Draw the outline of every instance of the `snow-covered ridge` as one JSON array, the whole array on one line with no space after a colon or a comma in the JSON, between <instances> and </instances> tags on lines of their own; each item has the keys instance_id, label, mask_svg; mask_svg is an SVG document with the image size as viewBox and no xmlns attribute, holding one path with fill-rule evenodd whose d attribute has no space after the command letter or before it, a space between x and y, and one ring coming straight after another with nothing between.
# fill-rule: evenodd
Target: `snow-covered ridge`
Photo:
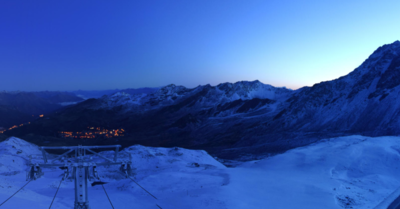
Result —
<instances>
[{"instance_id":1,"label":"snow-covered ridge","mask_svg":"<svg viewBox=\"0 0 400 209\"><path fill-rule=\"evenodd\" d=\"M226 167L212 157L205 151L201 150L190 150L182 148L177 147L171 148L147 147L139 145L134 145L123 150L131 154L133 164L141 169L151 170L155 171L159 168L164 170L167 169L169 170L178 167L194 166L205 167L222 168Z\"/></svg>"},{"instance_id":2,"label":"snow-covered ridge","mask_svg":"<svg viewBox=\"0 0 400 209\"><path fill-rule=\"evenodd\" d=\"M216 168L225 168L222 164L209 155L205 150L190 150L178 147L170 148L165 148L147 147L139 145L135 145L125 148L122 152L131 154L133 163L142 168L152 168L158 165L167 165L174 161L174 165L187 166L191 166L193 162L202 165L212 166ZM19 138L11 137L0 143L0 174L5 171L6 172L19 170L19 171L27 169L28 161L33 156L35 158L42 155L40 148L36 145ZM14 165L14 161L5 160L13 158L22 158L25 162L24 166L14 167L10 166L15 170L6 169L8 165ZM103 151L102 154L113 154L113 151ZM125 157L124 161L130 159L125 155L121 155L121 157Z\"/></svg>"},{"instance_id":3,"label":"snow-covered ridge","mask_svg":"<svg viewBox=\"0 0 400 209\"><path fill-rule=\"evenodd\" d=\"M11 137L6 140L0 143L0 175L10 175L22 172L26 170L30 154L31 155L36 155L41 154L39 147L33 144L27 142L21 139L15 137Z\"/></svg>"},{"instance_id":4,"label":"snow-covered ridge","mask_svg":"<svg viewBox=\"0 0 400 209\"><path fill-rule=\"evenodd\" d=\"M102 98L103 104L98 108L112 108L118 106L124 106L127 110L138 109L144 111L174 104L182 99L208 88L207 94L203 95L202 105L210 106L222 104L237 100L248 100L256 98L260 99L285 100L293 95L294 91L286 88L279 88L264 84L257 80L253 81L242 81L234 83L222 83L216 86L205 85L190 89L183 86L179 86L171 84L159 89L155 92L150 94L131 95L119 92L110 96L106 96ZM384 73L393 59L400 55L400 41L396 42L379 47L373 54L351 73L335 80L314 85L313 88L322 86L330 94L321 95L325 97L337 97L344 94L352 96L366 88L369 88L372 83L374 78ZM302 90L294 92L302 94ZM370 90L373 91L375 87L371 87Z\"/></svg>"},{"instance_id":5,"label":"snow-covered ridge","mask_svg":"<svg viewBox=\"0 0 400 209\"><path fill-rule=\"evenodd\" d=\"M366 60L356 69L347 75L334 80L320 83L308 88L303 88L296 92L290 100L289 106L281 117L285 122L286 126L295 127L304 131L345 131L352 130L352 133L359 133L371 135L389 135L396 134L398 129L388 130L388 127L397 127L399 123L396 115L398 111L399 105L398 95L400 91L399 73L398 69L400 62L400 41L380 47Z\"/></svg>"},{"instance_id":6,"label":"snow-covered ridge","mask_svg":"<svg viewBox=\"0 0 400 209\"><path fill-rule=\"evenodd\" d=\"M224 96L228 98L232 101L239 99L246 100L252 99L254 98L275 100L283 98L287 96L293 91L284 87L274 87L268 84L264 84L257 80L249 82L245 81L238 82L231 84L233 83L226 83L220 84L215 87L224 92Z\"/></svg>"},{"instance_id":7,"label":"snow-covered ridge","mask_svg":"<svg viewBox=\"0 0 400 209\"><path fill-rule=\"evenodd\" d=\"M387 66L392 59L400 54L400 41L396 41L391 44L387 44L380 47L376 50L358 67L347 75L336 80L344 81L351 85L351 86L356 84L362 79L364 75L378 71L382 73L386 70Z\"/></svg>"},{"instance_id":8,"label":"snow-covered ridge","mask_svg":"<svg viewBox=\"0 0 400 209\"><path fill-rule=\"evenodd\" d=\"M139 109L143 111L154 109L174 104L186 98L193 96L197 94L201 94L201 98L198 98L198 106L214 106L241 99L242 100L248 100L256 98L263 99L280 100L284 100L290 96L293 91L284 87L280 88L274 87L270 85L264 84L257 80L252 82L244 81L233 83L225 83L214 86L207 85L189 89L183 86L178 86L171 84L159 89L155 92L151 94L130 95L125 93L119 92L110 96L104 96L102 99L102 105L98 108L104 108L109 109L118 106L123 106L128 110L132 110Z\"/></svg>"}]
</instances>

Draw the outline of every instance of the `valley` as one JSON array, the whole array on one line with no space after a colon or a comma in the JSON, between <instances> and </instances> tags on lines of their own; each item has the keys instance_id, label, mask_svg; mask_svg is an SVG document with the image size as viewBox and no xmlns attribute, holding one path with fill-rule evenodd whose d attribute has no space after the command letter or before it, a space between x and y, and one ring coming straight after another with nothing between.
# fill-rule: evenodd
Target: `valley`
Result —
<instances>
[{"instance_id":1,"label":"valley","mask_svg":"<svg viewBox=\"0 0 400 209\"><path fill-rule=\"evenodd\" d=\"M363 209L400 209L400 30L398 26L400 1L211 1L198 0L182 1L36 1L23 0L0 2L0 209L110 209Z\"/></svg>"},{"instance_id":2,"label":"valley","mask_svg":"<svg viewBox=\"0 0 400 209\"><path fill-rule=\"evenodd\" d=\"M95 99L89 99L74 105L69 106L31 122L31 124L5 132L11 136L16 136L40 145L65 144L75 145L79 144L118 143L125 147L135 144L170 147L179 146L192 149L204 149L214 156L224 159L247 160L282 153L293 148L304 146L324 138L358 134L369 136L400 135L400 101L397 95L400 94L400 81L396 79L400 53L400 42L396 42L380 47L354 71L347 75L331 81L322 82L311 87L304 87L297 90L276 87L256 81L243 81L235 83L224 83L216 86L204 85L192 89L171 84L149 93L129 94L122 91ZM71 140L64 142L59 132L81 132L88 127L102 127L108 130L124 129L124 136L118 136L118 140L110 141L106 138L97 140ZM39 141L35 136L41 136Z\"/></svg>"}]
</instances>

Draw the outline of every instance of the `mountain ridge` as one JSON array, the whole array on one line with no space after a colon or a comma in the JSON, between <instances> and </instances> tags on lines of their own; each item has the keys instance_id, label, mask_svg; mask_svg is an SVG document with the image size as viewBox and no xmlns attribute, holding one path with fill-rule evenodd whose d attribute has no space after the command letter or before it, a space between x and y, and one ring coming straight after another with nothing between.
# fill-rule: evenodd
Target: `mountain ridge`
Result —
<instances>
[{"instance_id":1,"label":"mountain ridge","mask_svg":"<svg viewBox=\"0 0 400 209\"><path fill-rule=\"evenodd\" d=\"M22 91L8 92L4 91L0 93L0 127L8 128L15 125L19 126L18 125L32 121L40 115L50 113L63 107L60 103L67 102L79 102L84 100L70 93L62 92L51 92L47 91L41 92L20 92Z\"/></svg>"},{"instance_id":2,"label":"mountain ridge","mask_svg":"<svg viewBox=\"0 0 400 209\"><path fill-rule=\"evenodd\" d=\"M242 158L250 159L255 155L280 153L292 148L307 145L320 139L344 135L362 134L369 136L396 135L400 134L400 85L400 80L397 76L400 72L400 41L377 48L362 64L349 74L333 80L323 82L296 90L275 87L256 81L245 81L233 83L223 83L215 86L205 85L190 89L172 84L161 88L152 93L131 95L120 92L97 99L88 100L56 114L50 115L48 121L38 121L33 126L23 127L13 133L21 137L31 133L40 134L40 130L50 132L73 130L79 131L94 124L112 128L124 128L127 132L127 137L119 139L128 146L136 143L148 146L181 146L189 148L204 149L216 156L224 158Z\"/></svg>"}]
</instances>

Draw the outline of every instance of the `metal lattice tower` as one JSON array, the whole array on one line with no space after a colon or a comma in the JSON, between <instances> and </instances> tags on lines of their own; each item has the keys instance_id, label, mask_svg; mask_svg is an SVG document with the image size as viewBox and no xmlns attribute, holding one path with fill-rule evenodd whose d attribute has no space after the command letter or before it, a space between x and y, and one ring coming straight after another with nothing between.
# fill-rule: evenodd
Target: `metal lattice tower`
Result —
<instances>
[{"instance_id":1,"label":"metal lattice tower","mask_svg":"<svg viewBox=\"0 0 400 209\"><path fill-rule=\"evenodd\" d=\"M128 177L132 175L131 158L129 153L129 161L118 161L118 158L120 145L96 146L80 146L60 147L39 147L42 151L43 163L32 163L32 158L30 168L27 173L27 180L35 180L43 175L42 167L60 167L65 168L63 180L67 178L72 178L75 182L75 196L74 209L90 209L88 195L88 181L95 179L99 179L96 167L99 166L120 165L120 171ZM114 147L114 158L110 159L100 154L93 151L92 149L109 149ZM44 150L68 150L63 154L56 157L50 161L50 155ZM93 156L97 156L107 161L99 163L93 160ZM74 153L74 157L68 158L68 155Z\"/></svg>"}]
</instances>

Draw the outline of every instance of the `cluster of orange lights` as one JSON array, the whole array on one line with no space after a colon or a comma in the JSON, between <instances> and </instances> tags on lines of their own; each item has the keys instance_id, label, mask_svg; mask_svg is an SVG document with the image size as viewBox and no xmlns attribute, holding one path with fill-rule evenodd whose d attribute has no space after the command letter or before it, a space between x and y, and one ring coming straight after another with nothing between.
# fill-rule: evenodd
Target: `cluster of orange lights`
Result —
<instances>
[{"instance_id":1,"label":"cluster of orange lights","mask_svg":"<svg viewBox=\"0 0 400 209\"><path fill-rule=\"evenodd\" d=\"M110 130L98 127L88 127L89 130L80 132L73 132L61 131L60 133L62 137L67 138L84 139L88 139L101 138L99 137L106 138L110 138L124 136L124 134L125 130L121 128L122 129L116 129Z\"/></svg>"},{"instance_id":2,"label":"cluster of orange lights","mask_svg":"<svg viewBox=\"0 0 400 209\"><path fill-rule=\"evenodd\" d=\"M15 125L7 129L2 129L0 130L0 134L4 133L5 131L14 129L20 127L24 126L25 125L30 124L30 122L27 123L18 125Z\"/></svg>"},{"instance_id":3,"label":"cluster of orange lights","mask_svg":"<svg viewBox=\"0 0 400 209\"><path fill-rule=\"evenodd\" d=\"M30 122L22 124L18 125L15 125L7 129L0 129L0 134L4 133L5 131L14 129L19 127L23 127L22 126L30 124ZM42 114L38 116L41 117L39 118L43 118L45 116ZM34 115L31 116L34 117Z\"/></svg>"}]
</instances>

